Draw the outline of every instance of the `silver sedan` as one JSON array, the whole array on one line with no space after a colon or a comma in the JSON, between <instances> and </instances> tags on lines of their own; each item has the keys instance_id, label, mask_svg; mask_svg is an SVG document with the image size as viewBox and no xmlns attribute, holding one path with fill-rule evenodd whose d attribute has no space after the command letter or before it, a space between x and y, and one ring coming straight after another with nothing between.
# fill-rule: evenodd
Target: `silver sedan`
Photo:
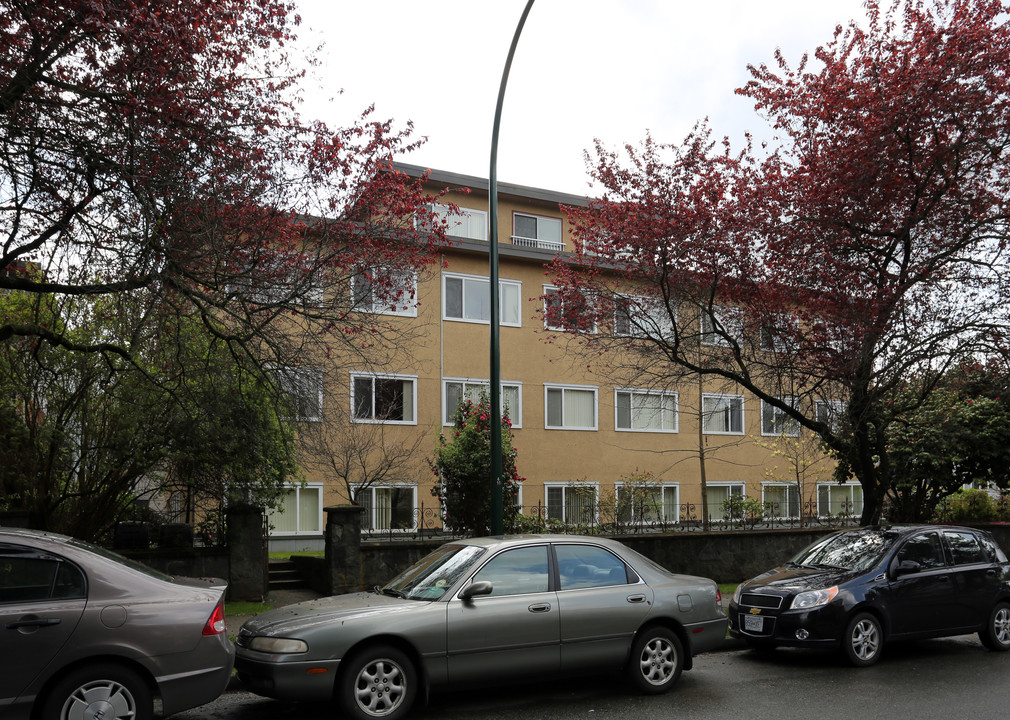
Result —
<instances>
[{"instance_id":1,"label":"silver sedan","mask_svg":"<svg viewBox=\"0 0 1010 720\"><path fill-rule=\"evenodd\" d=\"M223 603L225 584L219 580L170 578L105 550L62 535L0 527L0 685L0 716L5 720L26 720L30 717L46 720L152 720L155 696L161 697L163 717L213 700L223 692L231 676L235 648L226 636Z\"/></svg>"},{"instance_id":2,"label":"silver sedan","mask_svg":"<svg viewBox=\"0 0 1010 720\"><path fill-rule=\"evenodd\" d=\"M361 720L395 720L405 715L429 687L530 678L553 678L560 672L622 671L644 693L661 693L673 686L696 654L715 648L725 637L727 622L716 584L709 579L672 573L614 540L576 536L518 536L461 540L445 544L373 592L330 597L272 610L247 621L239 631L236 662L239 678L252 692L279 699L324 701L335 699L349 716Z\"/></svg>"}]
</instances>

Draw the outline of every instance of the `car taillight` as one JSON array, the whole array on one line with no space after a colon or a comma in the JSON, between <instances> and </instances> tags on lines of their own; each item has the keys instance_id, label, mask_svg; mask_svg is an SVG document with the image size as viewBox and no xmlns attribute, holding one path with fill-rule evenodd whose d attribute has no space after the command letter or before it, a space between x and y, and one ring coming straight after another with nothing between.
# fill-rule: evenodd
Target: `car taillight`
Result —
<instances>
[{"instance_id":1,"label":"car taillight","mask_svg":"<svg viewBox=\"0 0 1010 720\"><path fill-rule=\"evenodd\" d=\"M226 628L226 621L224 611L223 602L219 602L205 624L202 633L205 636L216 635L225 632Z\"/></svg>"},{"instance_id":2,"label":"car taillight","mask_svg":"<svg viewBox=\"0 0 1010 720\"><path fill-rule=\"evenodd\" d=\"M722 590L717 587L717 603L721 604L722 602L722 596L721 591Z\"/></svg>"}]
</instances>

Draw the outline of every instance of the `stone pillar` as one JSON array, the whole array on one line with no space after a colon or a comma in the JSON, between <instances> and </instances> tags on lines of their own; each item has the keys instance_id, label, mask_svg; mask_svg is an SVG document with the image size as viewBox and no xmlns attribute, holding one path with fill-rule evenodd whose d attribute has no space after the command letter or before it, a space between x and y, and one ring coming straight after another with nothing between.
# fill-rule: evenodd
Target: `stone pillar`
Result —
<instances>
[{"instance_id":1,"label":"stone pillar","mask_svg":"<svg viewBox=\"0 0 1010 720\"><path fill-rule=\"evenodd\" d=\"M262 508L239 503L228 508L226 512L228 553L229 553L229 580L228 596L230 600L257 602L263 601L266 595L268 572L268 561L267 544L264 531L264 518Z\"/></svg>"},{"instance_id":2,"label":"stone pillar","mask_svg":"<svg viewBox=\"0 0 1010 720\"><path fill-rule=\"evenodd\" d=\"M327 520L325 535L325 562L330 582L330 594L335 595L363 590L361 552L361 526L363 507L354 505L326 506Z\"/></svg>"}]
</instances>

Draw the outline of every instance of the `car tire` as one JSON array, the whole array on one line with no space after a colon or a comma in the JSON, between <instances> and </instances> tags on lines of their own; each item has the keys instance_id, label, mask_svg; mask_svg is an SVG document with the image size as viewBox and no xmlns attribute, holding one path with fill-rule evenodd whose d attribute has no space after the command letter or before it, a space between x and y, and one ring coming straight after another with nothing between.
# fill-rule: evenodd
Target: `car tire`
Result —
<instances>
[{"instance_id":1,"label":"car tire","mask_svg":"<svg viewBox=\"0 0 1010 720\"><path fill-rule=\"evenodd\" d=\"M642 692L648 694L659 694L667 691L677 682L684 668L685 658L682 642L674 632L662 626L654 626L640 632L633 644L627 671L631 683Z\"/></svg>"},{"instance_id":2,"label":"car tire","mask_svg":"<svg viewBox=\"0 0 1010 720\"><path fill-rule=\"evenodd\" d=\"M41 716L49 720L69 720L82 717L101 717L105 720L151 720L153 716L153 698L149 686L139 674L128 667L111 663L100 663L73 670L47 692Z\"/></svg>"},{"instance_id":3,"label":"car tire","mask_svg":"<svg viewBox=\"0 0 1010 720\"><path fill-rule=\"evenodd\" d=\"M406 653L392 646L376 645L357 652L344 663L338 686L338 700L347 716L359 720L397 720L405 716L411 709L417 696L418 686L418 675L413 663Z\"/></svg>"},{"instance_id":4,"label":"car tire","mask_svg":"<svg viewBox=\"0 0 1010 720\"><path fill-rule=\"evenodd\" d=\"M983 645L991 651L1005 651L1010 650L1010 604L1003 602L996 604L991 612L986 625L978 634Z\"/></svg>"},{"instance_id":5,"label":"car tire","mask_svg":"<svg viewBox=\"0 0 1010 720\"><path fill-rule=\"evenodd\" d=\"M842 650L847 660L853 665L859 667L866 667L874 664L879 658L883 650L884 641L882 629L879 621L873 614L864 612L856 615L848 622L842 641Z\"/></svg>"}]
</instances>

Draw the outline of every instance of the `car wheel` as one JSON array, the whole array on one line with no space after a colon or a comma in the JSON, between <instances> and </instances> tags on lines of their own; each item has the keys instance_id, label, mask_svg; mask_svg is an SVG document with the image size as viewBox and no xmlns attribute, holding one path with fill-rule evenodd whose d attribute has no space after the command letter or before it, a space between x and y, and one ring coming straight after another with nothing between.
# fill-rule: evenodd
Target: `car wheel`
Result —
<instances>
[{"instance_id":1,"label":"car wheel","mask_svg":"<svg viewBox=\"0 0 1010 720\"><path fill-rule=\"evenodd\" d=\"M986 648L995 651L1005 651L1010 650L1010 604L1001 601L993 608L985 628L978 633L981 641Z\"/></svg>"},{"instance_id":2,"label":"car wheel","mask_svg":"<svg viewBox=\"0 0 1010 720\"><path fill-rule=\"evenodd\" d=\"M347 715L358 720L372 720L379 718L386 720L397 720L409 712L417 695L418 677L413 663L406 654L392 646L374 646L357 653L348 660L342 672L339 689L339 700Z\"/></svg>"},{"instance_id":3,"label":"car wheel","mask_svg":"<svg viewBox=\"0 0 1010 720\"><path fill-rule=\"evenodd\" d=\"M74 670L60 681L47 693L41 716L49 720L77 720L81 718L101 718L105 720L150 720L153 716L153 701L151 692L146 682L134 671L124 666L102 663Z\"/></svg>"},{"instance_id":4,"label":"car wheel","mask_svg":"<svg viewBox=\"0 0 1010 720\"><path fill-rule=\"evenodd\" d=\"M843 651L847 659L852 665L860 667L870 666L878 660L883 649L883 633L879 622L874 615L867 613L860 613L853 617L848 624L843 639Z\"/></svg>"},{"instance_id":5,"label":"car wheel","mask_svg":"<svg viewBox=\"0 0 1010 720\"><path fill-rule=\"evenodd\" d=\"M628 670L630 680L641 691L648 694L657 694L665 692L678 681L684 666L684 650L681 642L674 632L664 627L656 626L647 629L639 634L633 645Z\"/></svg>"}]
</instances>

